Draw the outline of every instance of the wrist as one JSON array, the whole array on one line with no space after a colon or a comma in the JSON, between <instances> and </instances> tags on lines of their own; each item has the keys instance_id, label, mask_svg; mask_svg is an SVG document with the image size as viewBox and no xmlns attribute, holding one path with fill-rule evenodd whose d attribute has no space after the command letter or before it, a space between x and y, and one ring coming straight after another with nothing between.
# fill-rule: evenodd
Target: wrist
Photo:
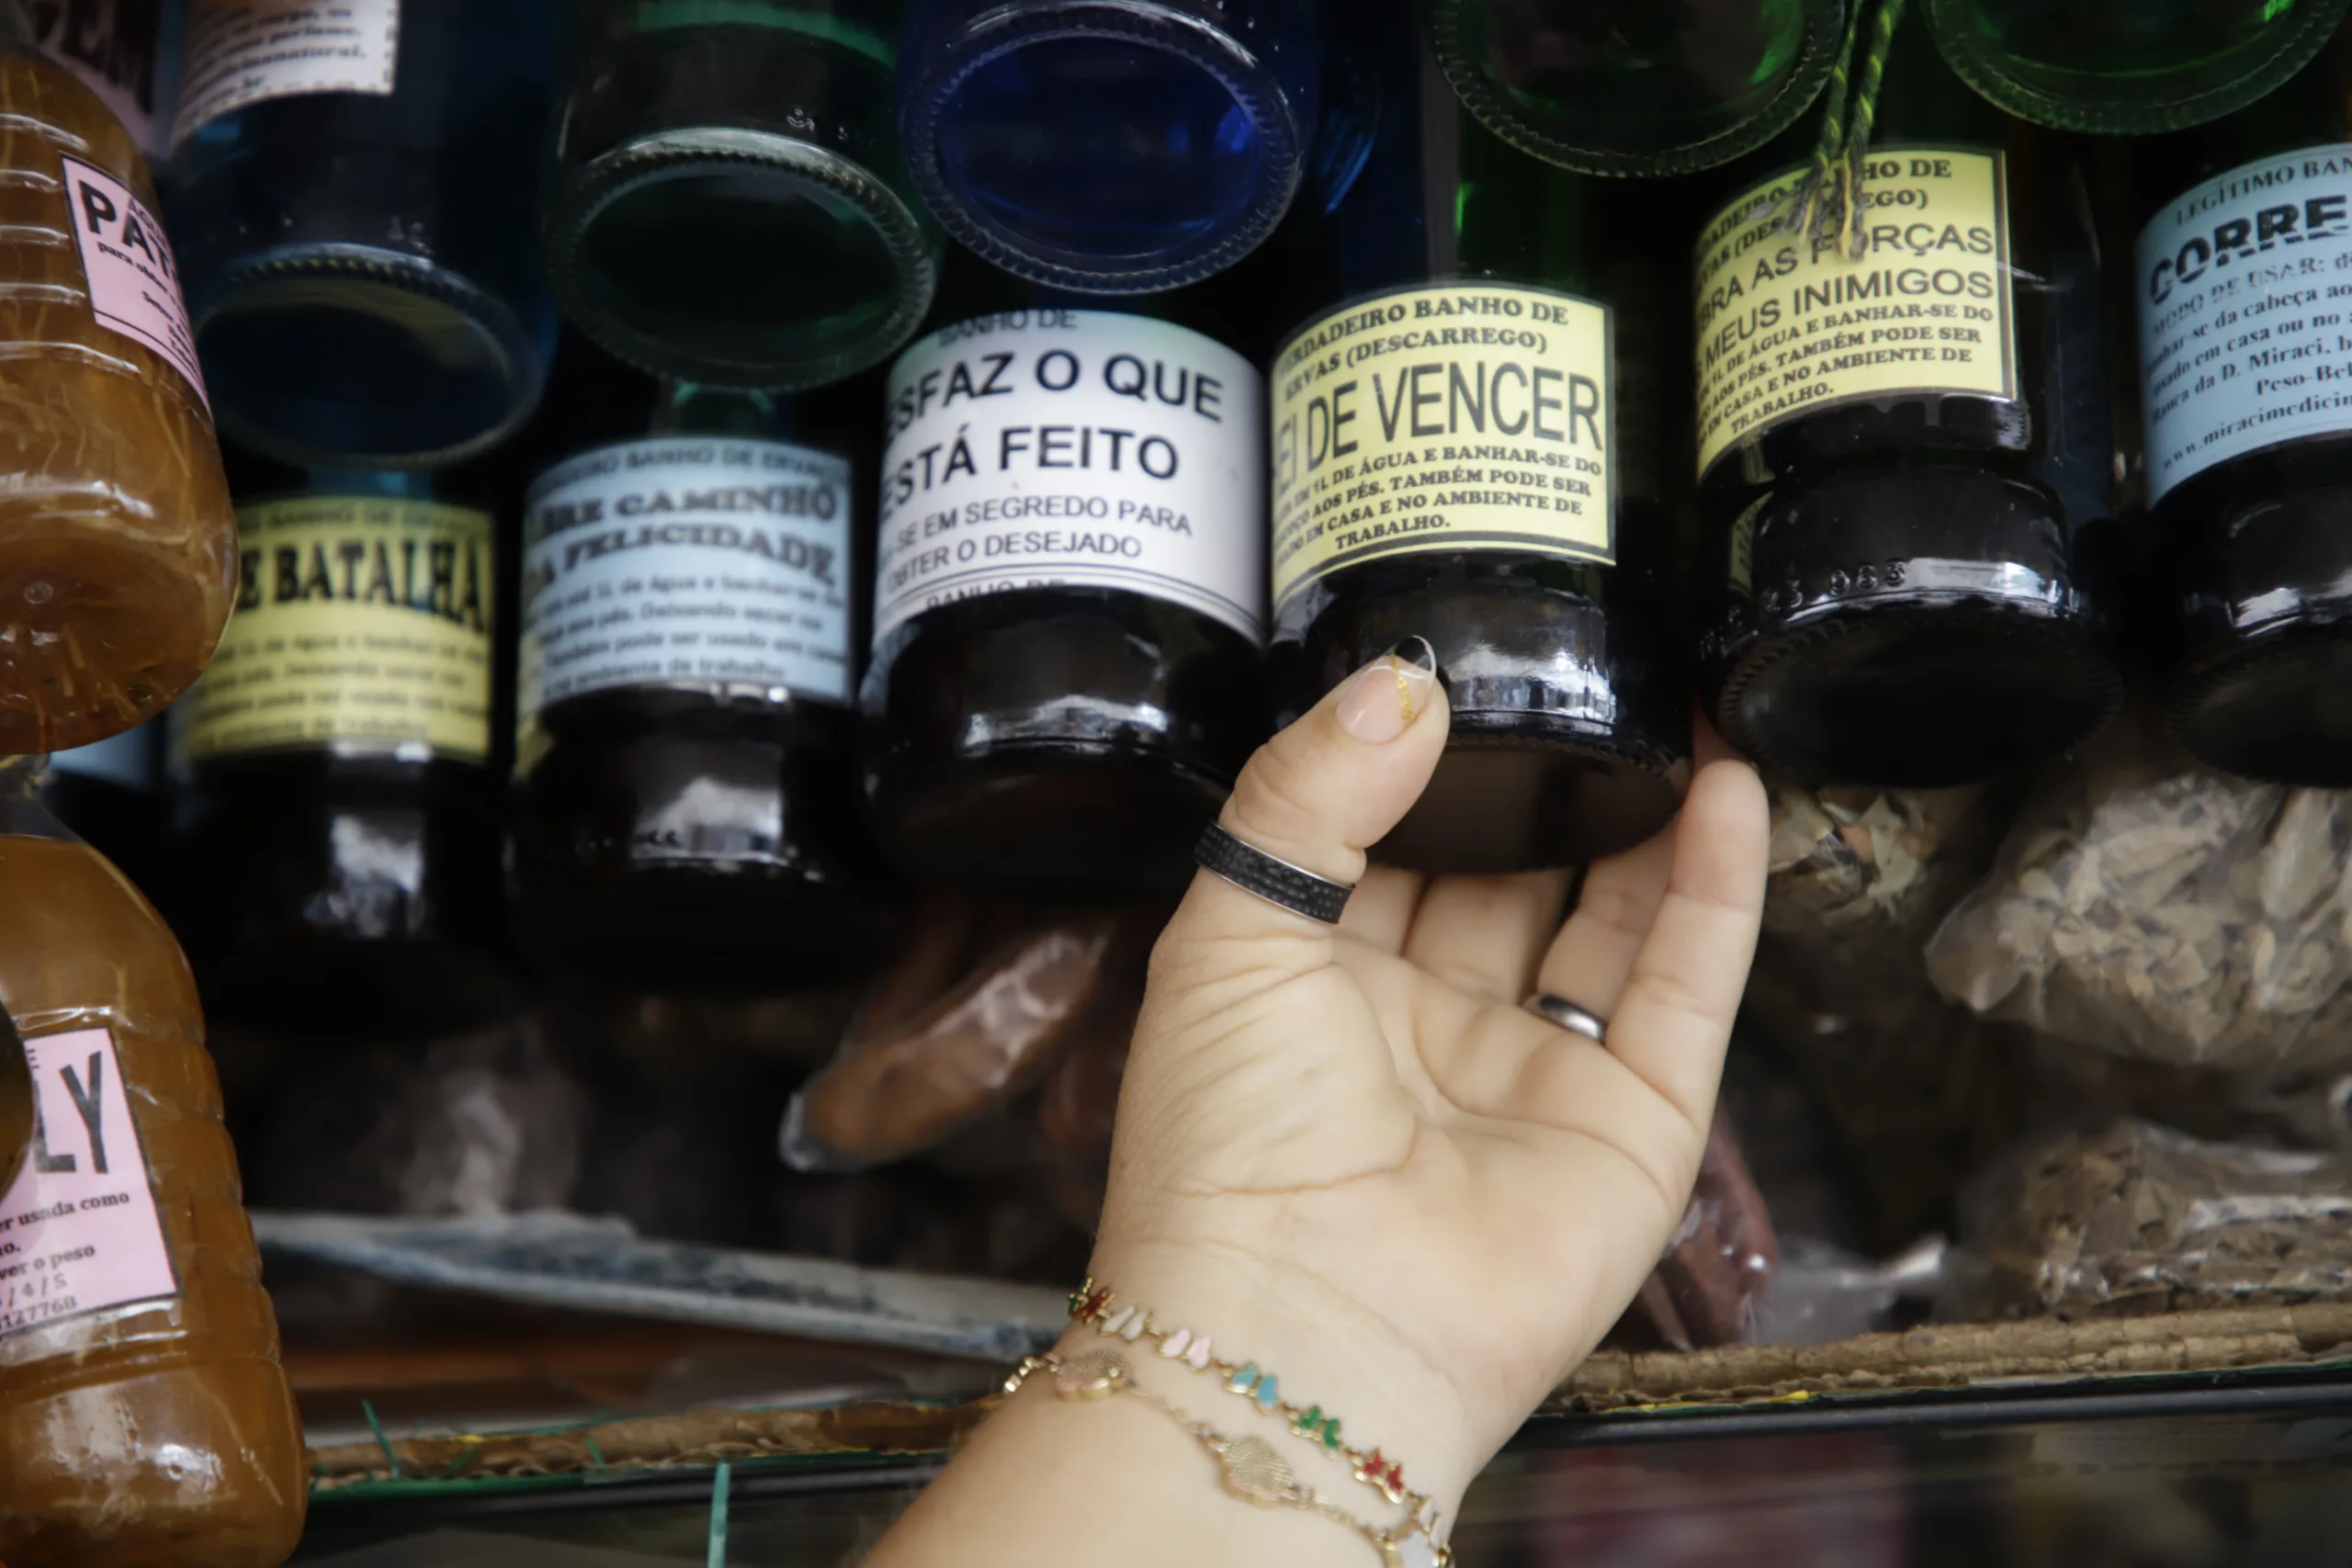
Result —
<instances>
[{"instance_id":1,"label":"wrist","mask_svg":"<svg viewBox=\"0 0 2352 1568\"><path fill-rule=\"evenodd\" d=\"M1459 1391L1384 1319L1375 1303L1363 1302L1296 1268L1269 1263L1244 1249L1209 1243L1154 1244L1106 1236L1094 1253L1092 1285L1114 1294L1104 1314L1126 1332L1138 1318L1118 1319L1124 1308L1148 1314L1149 1332L1131 1341L1137 1362L1182 1368L1197 1390L1204 1416L1223 1405L1272 1417L1274 1405L1321 1416L1314 1433L1293 1432L1296 1442L1326 1449L1345 1485L1356 1463L1376 1454L1383 1466L1397 1465L1403 1489L1426 1496L1434 1506L1440 1541L1446 1538L1466 1486L1491 1454L1493 1442L1476 1429ZM1075 1322L1061 1343L1066 1355L1103 1346L1101 1328ZM1392 1518L1401 1512L1367 1488L1358 1488L1370 1514ZM1204 1363L1238 1370L1235 1379L1212 1377Z\"/></svg>"}]
</instances>

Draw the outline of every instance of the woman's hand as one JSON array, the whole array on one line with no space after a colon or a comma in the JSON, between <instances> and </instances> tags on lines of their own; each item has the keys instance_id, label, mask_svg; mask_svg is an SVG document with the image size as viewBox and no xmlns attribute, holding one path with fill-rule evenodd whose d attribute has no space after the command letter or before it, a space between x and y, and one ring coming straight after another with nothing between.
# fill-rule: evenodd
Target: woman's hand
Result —
<instances>
[{"instance_id":1,"label":"woman's hand","mask_svg":"<svg viewBox=\"0 0 2352 1568\"><path fill-rule=\"evenodd\" d=\"M1654 1266L1681 1213L1702 1156L1724 1051L1754 947L1766 874L1767 800L1752 769L1714 750L1699 768L1679 821L1647 844L1589 869L1576 914L1559 927L1566 874L1430 879L1366 864L1364 852L1399 820L1430 777L1448 733L1445 697L1426 666L1396 657L1369 666L1256 754L1221 818L1247 844L1357 889L1339 927L1324 927L1204 873L1159 941L1124 1086L1094 1277L1158 1319L1213 1336L1219 1359L1256 1361L1281 1377L1283 1397L1343 1416L1348 1441L1404 1461L1407 1483L1451 1510L1473 1473L1612 1324ZM1521 1006L1537 990L1556 993L1609 1021L1605 1045L1562 1029Z\"/></svg>"}]
</instances>

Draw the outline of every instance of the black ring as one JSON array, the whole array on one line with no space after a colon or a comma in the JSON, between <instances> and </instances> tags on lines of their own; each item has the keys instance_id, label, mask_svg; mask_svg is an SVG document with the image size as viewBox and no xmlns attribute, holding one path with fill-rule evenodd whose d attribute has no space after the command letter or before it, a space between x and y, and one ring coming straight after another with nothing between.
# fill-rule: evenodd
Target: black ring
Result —
<instances>
[{"instance_id":1,"label":"black ring","mask_svg":"<svg viewBox=\"0 0 2352 1568\"><path fill-rule=\"evenodd\" d=\"M1354 887L1310 873L1249 845L1212 821L1196 844L1193 859L1201 867L1240 888L1295 913L1323 923L1337 924Z\"/></svg>"}]
</instances>

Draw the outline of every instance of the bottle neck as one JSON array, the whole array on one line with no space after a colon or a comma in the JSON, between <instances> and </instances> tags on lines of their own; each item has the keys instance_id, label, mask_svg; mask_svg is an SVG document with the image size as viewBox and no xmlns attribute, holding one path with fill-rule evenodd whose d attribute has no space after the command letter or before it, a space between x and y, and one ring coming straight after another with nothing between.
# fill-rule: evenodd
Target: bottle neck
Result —
<instances>
[{"instance_id":1,"label":"bottle neck","mask_svg":"<svg viewBox=\"0 0 2352 1568\"><path fill-rule=\"evenodd\" d=\"M40 798L40 790L49 770L47 755L0 756L0 836L35 838L63 841L78 841L51 813Z\"/></svg>"},{"instance_id":2,"label":"bottle neck","mask_svg":"<svg viewBox=\"0 0 2352 1568\"><path fill-rule=\"evenodd\" d=\"M774 394L706 386L673 378L662 381L647 434L655 437L695 435L719 436L751 440L773 440L789 435L793 424L787 402Z\"/></svg>"}]
</instances>

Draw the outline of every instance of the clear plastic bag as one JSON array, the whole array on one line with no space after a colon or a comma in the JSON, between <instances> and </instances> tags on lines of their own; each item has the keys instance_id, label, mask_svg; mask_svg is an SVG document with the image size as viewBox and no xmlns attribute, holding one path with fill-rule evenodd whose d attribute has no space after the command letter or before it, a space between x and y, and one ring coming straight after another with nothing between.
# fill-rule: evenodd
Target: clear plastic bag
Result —
<instances>
[{"instance_id":1,"label":"clear plastic bag","mask_svg":"<svg viewBox=\"0 0 2352 1568\"><path fill-rule=\"evenodd\" d=\"M1927 945L1928 972L1940 992L1977 1012L2124 1055L2211 1068L2300 1068L2352 1057L2352 794L2256 784L2199 769L2175 755L2144 727L2120 726L2056 778L2014 823L1993 874L1952 912Z\"/></svg>"},{"instance_id":2,"label":"clear plastic bag","mask_svg":"<svg viewBox=\"0 0 2352 1568\"><path fill-rule=\"evenodd\" d=\"M1971 1186L1962 1202L1963 1247L1951 1262L1939 1315L1966 1321L2051 1314L2065 1317L2143 1315L2210 1308L2290 1304L2352 1294L2352 1161L2339 1156L2200 1140L2153 1122L2121 1119L2040 1139L2005 1157Z\"/></svg>"},{"instance_id":3,"label":"clear plastic bag","mask_svg":"<svg viewBox=\"0 0 2352 1568\"><path fill-rule=\"evenodd\" d=\"M1751 1337L1758 1304L1770 1293L1780 1256L1779 1242L1763 1198L1751 1176L1727 1117L1716 1114L1697 1180L1684 1214L1650 1279L1645 1282L1633 1309L1668 1346L1679 1349L1737 1343Z\"/></svg>"}]
</instances>

